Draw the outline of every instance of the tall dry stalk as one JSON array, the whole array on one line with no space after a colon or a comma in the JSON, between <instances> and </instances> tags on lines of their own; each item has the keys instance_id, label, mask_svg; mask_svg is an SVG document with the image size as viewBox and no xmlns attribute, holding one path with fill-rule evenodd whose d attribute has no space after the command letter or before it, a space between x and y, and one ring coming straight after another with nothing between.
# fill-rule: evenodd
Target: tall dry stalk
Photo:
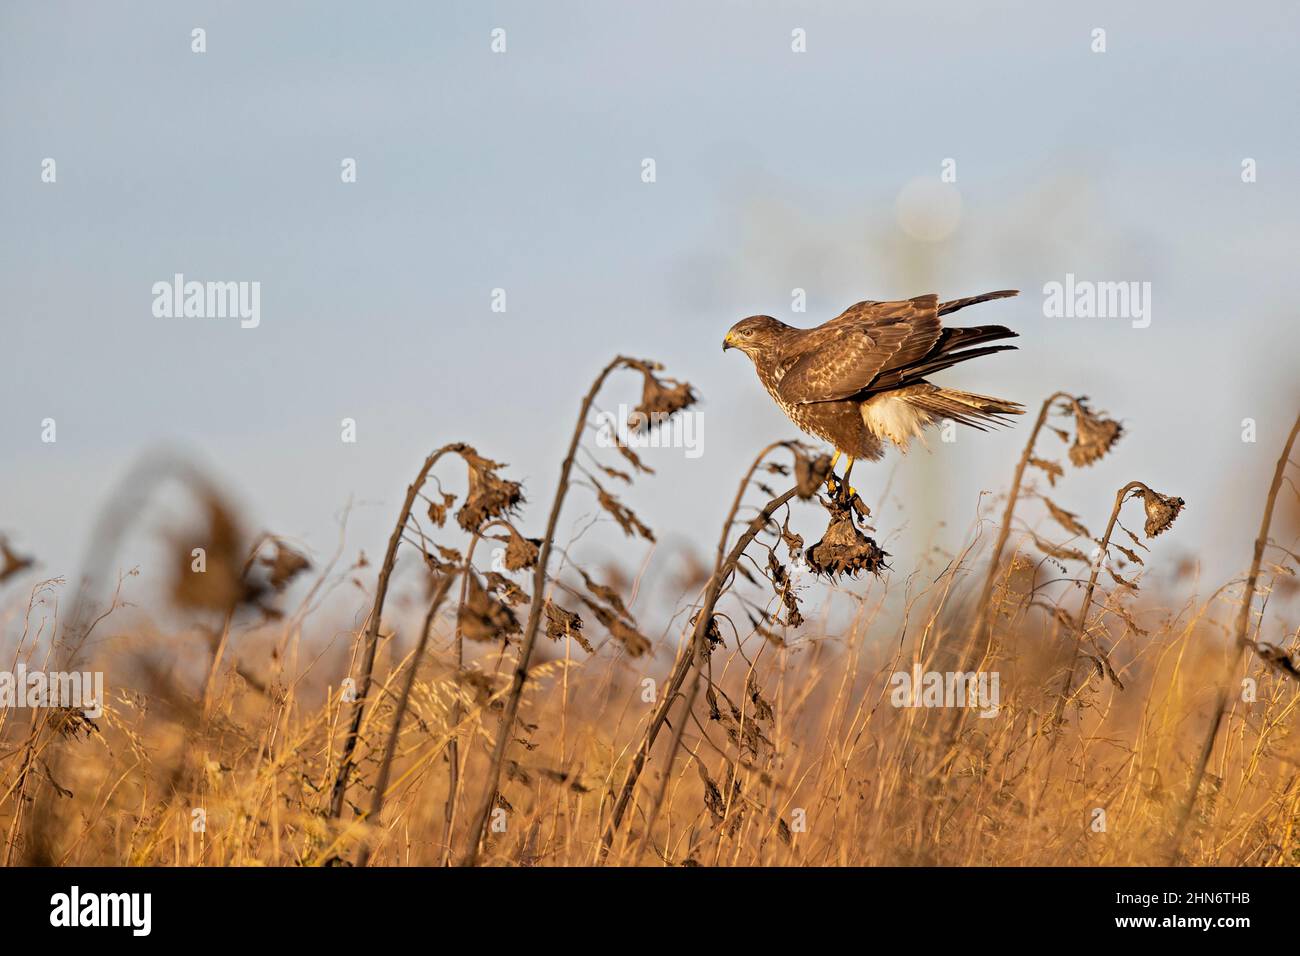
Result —
<instances>
[{"instance_id":1,"label":"tall dry stalk","mask_svg":"<svg viewBox=\"0 0 1300 956\"><path fill-rule=\"evenodd\" d=\"M1043 402L1016 467L998 533L989 562L988 568L974 615L975 626L963 644L961 657L968 658L965 670L981 670L992 648L994 625L991 610L991 598L1010 533L1026 470L1035 457L1034 453L1039 435L1045 425L1053 403L1061 399L1077 404L1075 397L1063 391L1056 391ZM963 710L956 710L945 733L950 752L961 732L967 716ZM978 648L978 653L972 653L973 648Z\"/></svg>"},{"instance_id":2,"label":"tall dry stalk","mask_svg":"<svg viewBox=\"0 0 1300 956\"><path fill-rule=\"evenodd\" d=\"M613 838L607 862L729 866L937 865L1139 866L1166 852L1207 725L1196 731L1187 765L1179 759L1197 699L1212 705L1232 653L1199 656L1196 646L1217 639L1207 599L1193 615L1158 614L1162 577L1133 608L1158 616L1158 623L1104 631L1097 617L1126 610L1106 600L1108 563L1098 575L1085 628L1114 656L1130 649L1135 660L1125 707L1101 702L1055 729L1056 766L1041 745L1043 715L1052 711L1064 662L1038 622L1018 617L1000 629L1003 709L950 755L929 711L891 706L890 677L907 657L929 670L944 642L967 639L972 626L950 600L965 553L935 579L918 566L896 619L863 606L847 625L806 621L795 645L773 651L765 634L710 645L703 672L687 673ZM9 835L11 861L78 865L301 866L337 861L357 830L302 826L328 807L342 729L337 699L316 658L300 669L276 649L290 637L250 632L245 664L262 659L276 680L243 678L231 652L217 672L209 729L196 742L212 761L193 802L168 780L173 766L193 763L187 731L198 715L197 700L164 672L116 640L95 645L95 655L121 677L95 739L66 737L68 773L44 765L59 729L47 724L33 749L26 720L0 708L0 836ZM510 844L494 845L493 862L522 866L591 864L607 834L611 808L657 701L642 710L620 680L621 657L601 653L560 693L536 696L536 730L520 731L535 705L521 706L514 735L528 737L528 755L511 745L500 786L512 800ZM1225 711L1193 813L1179 863L1282 866L1300 855L1300 790L1280 737L1300 713L1300 697L1278 684L1251 706L1249 722ZM406 682L454 666L455 650L440 643L438 630L386 677L381 653L358 747L357 768L373 734L384 829L367 860L438 865L446 844L443 814L403 783L437 774L436 799L442 803L447 733L426 749L414 727L422 682L400 703ZM764 550L779 547L780 510L739 559L711 612L724 631L730 607L772 619L739 581L742 568L761 586ZM1124 820L1124 840L1090 839L1079 821L1082 807L1112 807ZM731 504L721 561L772 493ZM475 751L457 815L453 861L458 861L483 761ZM774 711L748 744L751 677ZM1272 550L1284 544L1276 527L1264 540L1253 591L1266 589ZM510 690L507 678L476 687L487 714ZM693 623L681 634L677 657L694 670ZM1086 571L1061 634L1075 634ZM386 776L379 759L395 725L400 736ZM1259 651L1258 614L1250 607L1243 636ZM34 633L49 634L57 608L46 601ZM1109 539L1116 556L1129 522L1123 510ZM194 806L207 809L207 835L189 829ZM641 591L658 603L686 586L665 579L666 592ZM701 708L706 692L719 695L721 719ZM452 579L441 603L444 619L460 586ZM556 554L548 586L565 591ZM157 648L173 652L181 641L160 632ZM365 807L371 820L374 775L367 771ZM663 761L683 715L690 726ZM613 794L603 794L609 764L617 768ZM693 586L687 599L698 608L707 588ZM385 695L409 718L393 721ZM45 825L28 820L62 806ZM1199 822L1212 791L1215 814ZM463 572L463 558L440 570ZM361 791L358 768L348 798ZM338 630L337 617L314 629ZM536 659L527 680L540 681ZM336 583L352 583L351 568Z\"/></svg>"},{"instance_id":3,"label":"tall dry stalk","mask_svg":"<svg viewBox=\"0 0 1300 956\"><path fill-rule=\"evenodd\" d=\"M721 580L720 571L729 564L725 552L725 547L745 494L753 477L768 455L777 448L784 447L794 450L797 446L789 442L775 442L764 448L756 457L740 483L725 520L716 550L715 564L706 588L704 601L709 610L709 616L701 612L690 639L678 655L669 679L666 693L661 696L638 746L615 803L609 824L602 838L601 855L602 860L608 852L657 737L668 718L669 712L685 680L697 653L696 634L706 623L719 595L715 592L710 602L709 595L715 583ZM697 691L694 684L690 696L692 702ZM745 541L746 546L754 538L751 534Z\"/></svg>"},{"instance_id":4,"label":"tall dry stalk","mask_svg":"<svg viewBox=\"0 0 1300 956\"><path fill-rule=\"evenodd\" d=\"M444 808L444 833L443 866L447 865L450 858L456 814L461 786L460 765L461 756L458 736L453 736L448 744L448 793ZM468 592L470 577L473 572L473 553L479 537L476 533L467 552L457 605L454 642L456 675L461 675L465 666L464 639L462 624ZM449 723L452 728L458 727L462 716L460 696L458 692L453 694Z\"/></svg>"},{"instance_id":5,"label":"tall dry stalk","mask_svg":"<svg viewBox=\"0 0 1300 956\"><path fill-rule=\"evenodd\" d=\"M435 465L448 453L458 453L467 447L462 443L452 443L439 448L427 457L413 483L409 485L405 499L387 546L385 558L380 570L374 602L370 614L365 639L361 684L356 698L352 703L348 732L344 739L338 767L331 789L330 818L337 819L341 816L366 703L371 686L383 608L399 547L413 508L424 484Z\"/></svg>"},{"instance_id":6,"label":"tall dry stalk","mask_svg":"<svg viewBox=\"0 0 1300 956\"><path fill-rule=\"evenodd\" d=\"M1176 828L1170 853L1171 862L1177 858L1185 830L1195 806L1198 794L1231 696L1230 687L1231 676L1239 670L1244 656L1251 645L1247 637L1251 608L1263 555L1267 546L1274 507L1297 436L1300 431L1300 415L1298 415L1277 462L1265 505L1259 532L1254 544L1253 556L1235 626L1235 639L1237 650L1227 677L1219 689L1211 722L1201 749L1185 801Z\"/></svg>"},{"instance_id":7,"label":"tall dry stalk","mask_svg":"<svg viewBox=\"0 0 1300 956\"><path fill-rule=\"evenodd\" d=\"M990 559L990 563L976 611L975 618L984 629L991 630L991 624L986 623L986 617L1002 556L1009 538L1015 510L1019 497L1025 472L1034 454L1037 439L1044 426L1053 403L1061 399L1073 401L1073 396L1059 390L1049 396L1043 403L1016 467L999 531Z\"/></svg>"},{"instance_id":8,"label":"tall dry stalk","mask_svg":"<svg viewBox=\"0 0 1300 956\"><path fill-rule=\"evenodd\" d=\"M1131 481L1117 491L1112 510L1104 533L1099 542L1098 556L1092 565L1081 608L1073 629L1074 647L1070 665L1067 671L1058 699L1055 713L1058 718L1064 710L1065 704L1069 696L1087 628L1087 621L1091 611L1093 597L1101 569L1108 556L1108 547L1123 504L1131 492L1140 490L1146 493L1154 493L1141 481Z\"/></svg>"},{"instance_id":9,"label":"tall dry stalk","mask_svg":"<svg viewBox=\"0 0 1300 956\"><path fill-rule=\"evenodd\" d=\"M505 527L511 534L519 534L508 522L499 520L490 522L476 530L467 549L457 607L454 640L456 674L461 675L465 664L463 623L466 607L470 577L474 572L473 560L477 546L489 529L495 526ZM444 805L444 843L442 865L448 865L451 857L453 835L462 784L461 775L461 754L458 736L453 734L448 744L449 783L447 799ZM461 700L458 693L453 695L449 723L454 728L458 726L462 718Z\"/></svg>"},{"instance_id":10,"label":"tall dry stalk","mask_svg":"<svg viewBox=\"0 0 1300 956\"><path fill-rule=\"evenodd\" d=\"M435 583L419 641L413 655L402 691L396 706L390 731L377 777L369 818L378 827L388 788L392 765L398 743L402 723L406 714L417 674L427 648L434 620L456 576L452 574L443 574ZM361 852L359 865L365 867L368 863L373 850L368 842ZM453 767L451 782L451 792L455 791L455 753L449 751ZM451 722L453 727L458 723L458 718L454 716Z\"/></svg>"},{"instance_id":11,"label":"tall dry stalk","mask_svg":"<svg viewBox=\"0 0 1300 956\"><path fill-rule=\"evenodd\" d=\"M234 618L239 604L232 604L226 612L220 633L214 644L213 653L200 697L200 725L205 724L209 716L216 681L229 641ZM257 558L259 550L270 536L262 534L255 539L244 562L241 577L247 576Z\"/></svg>"},{"instance_id":12,"label":"tall dry stalk","mask_svg":"<svg viewBox=\"0 0 1300 956\"><path fill-rule=\"evenodd\" d=\"M1075 420L1076 431L1074 443L1069 451L1070 462L1079 467L1090 465L1108 453L1124 430L1119 422L1103 418L1088 407L1086 397L1058 391L1044 401L1017 465L1001 523L975 613L976 625L967 643L967 653L973 647L981 647L971 666L977 668L990 652L993 638L993 616L990 612L992 595L1010 533L1026 470L1031 465L1044 469L1052 480L1062 474L1061 465L1034 457L1036 443L1054 403L1060 400L1066 403ZM1069 440L1065 432L1054 429L1064 439Z\"/></svg>"},{"instance_id":13,"label":"tall dry stalk","mask_svg":"<svg viewBox=\"0 0 1300 956\"><path fill-rule=\"evenodd\" d=\"M547 571L560 513L570 486L570 477L595 398L611 373L622 368L636 369L647 375L648 363L619 355L601 370L583 399L567 452L562 464L557 488L548 519L533 577L533 593L519 654L506 700L499 730L484 783L483 793L477 805L467 835L467 846L459 864L463 866L473 866L477 860L487 821L496 798L505 754L512 736L538 633L545 597Z\"/></svg>"},{"instance_id":14,"label":"tall dry stalk","mask_svg":"<svg viewBox=\"0 0 1300 956\"><path fill-rule=\"evenodd\" d=\"M799 493L797 486L770 500L753 520L722 563L711 576L702 605L697 614L685 663L691 675L691 683L684 696L683 709L673 733L660 782L645 823L645 834L637 857L650 842L654 825L664 802L673 764L680 749L683 735L699 689L707 656L707 633L717 601L723 592L723 585L734 571L747 547L768 524L779 509ZM677 693L676 688L670 688L664 699L663 720L658 721L661 726ZM646 743L638 752L648 754L653 738L647 735ZM613 821L604 846L608 850L608 840L617 822ZM635 787L635 778L630 781Z\"/></svg>"},{"instance_id":15,"label":"tall dry stalk","mask_svg":"<svg viewBox=\"0 0 1300 956\"><path fill-rule=\"evenodd\" d=\"M108 609L92 619L93 608L97 605L106 571L115 563L117 552L132 526L137 523L158 488L170 481L182 486L207 507L210 515L228 516L233 513L224 495L202 471L187 460L167 451L160 450L145 454L115 488L94 527L81 571L70 615L61 624L57 641L62 661L60 670L73 670L93 631L119 604L121 581ZM60 800L40 802L32 816L28 863L46 862L38 857L46 850L44 836L59 829ZM203 690L204 708L210 700L211 686L239 599L235 597L226 611L222 634L214 648L208 677ZM67 741L56 735L50 739L43 763L51 780L60 770ZM43 724L34 729L39 736Z\"/></svg>"}]
</instances>

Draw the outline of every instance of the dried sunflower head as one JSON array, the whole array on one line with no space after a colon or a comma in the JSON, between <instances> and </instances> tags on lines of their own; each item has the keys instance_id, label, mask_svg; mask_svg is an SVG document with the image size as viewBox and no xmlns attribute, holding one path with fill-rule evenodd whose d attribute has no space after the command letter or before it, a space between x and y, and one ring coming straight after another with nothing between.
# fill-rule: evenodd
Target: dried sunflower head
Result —
<instances>
[{"instance_id":1,"label":"dried sunflower head","mask_svg":"<svg viewBox=\"0 0 1300 956\"><path fill-rule=\"evenodd\" d=\"M832 470L831 457L825 454L813 458L801 452L796 452L795 461L795 475L798 495L802 500L807 500L817 495L824 485Z\"/></svg>"},{"instance_id":2,"label":"dried sunflower head","mask_svg":"<svg viewBox=\"0 0 1300 956\"><path fill-rule=\"evenodd\" d=\"M503 464L482 457L467 447L461 453L469 468L469 485L465 503L457 514L457 521L463 530L472 532L489 520L507 515L525 502L520 483L501 478L495 473Z\"/></svg>"},{"instance_id":3,"label":"dried sunflower head","mask_svg":"<svg viewBox=\"0 0 1300 956\"><path fill-rule=\"evenodd\" d=\"M1185 503L1181 497L1166 496L1144 487L1136 492L1141 494L1144 500L1146 519L1144 530L1148 538L1154 537L1166 530L1173 524Z\"/></svg>"},{"instance_id":4,"label":"dried sunflower head","mask_svg":"<svg viewBox=\"0 0 1300 956\"><path fill-rule=\"evenodd\" d=\"M180 608L226 612L237 605L254 602L261 597L266 585L250 581L244 575L244 566L249 547L248 541L233 511L215 494L209 494L203 500L205 528L195 539L179 536L172 541L176 552L175 575L171 590L171 600Z\"/></svg>"},{"instance_id":5,"label":"dried sunflower head","mask_svg":"<svg viewBox=\"0 0 1300 956\"><path fill-rule=\"evenodd\" d=\"M1122 434L1123 429L1119 422L1102 416L1091 411L1088 407L1085 399L1081 397L1072 404L1076 423L1076 433L1074 442L1068 452L1071 462L1077 467L1083 467L1093 463L1107 454Z\"/></svg>"},{"instance_id":6,"label":"dried sunflower head","mask_svg":"<svg viewBox=\"0 0 1300 956\"><path fill-rule=\"evenodd\" d=\"M643 391L641 400L629 417L629 426L633 431L642 432L648 430L652 425L661 423L674 414L696 404L698 397L689 383L669 378L661 379L655 376L648 365L641 369L643 376Z\"/></svg>"},{"instance_id":7,"label":"dried sunflower head","mask_svg":"<svg viewBox=\"0 0 1300 956\"><path fill-rule=\"evenodd\" d=\"M885 560L888 556L873 539L863 534L857 527L849 510L845 509L835 512L822 539L807 550L806 557L809 567L814 573L832 578L846 574L853 578L863 571L878 575L886 567Z\"/></svg>"}]
</instances>

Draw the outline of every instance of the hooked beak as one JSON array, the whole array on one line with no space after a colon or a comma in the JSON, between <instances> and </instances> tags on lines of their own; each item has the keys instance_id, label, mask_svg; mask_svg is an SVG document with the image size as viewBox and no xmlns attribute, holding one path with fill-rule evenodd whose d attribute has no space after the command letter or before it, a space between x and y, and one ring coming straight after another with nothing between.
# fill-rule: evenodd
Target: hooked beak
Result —
<instances>
[{"instance_id":1,"label":"hooked beak","mask_svg":"<svg viewBox=\"0 0 1300 956\"><path fill-rule=\"evenodd\" d=\"M731 333L729 331L723 340L722 349L724 352L734 346Z\"/></svg>"}]
</instances>

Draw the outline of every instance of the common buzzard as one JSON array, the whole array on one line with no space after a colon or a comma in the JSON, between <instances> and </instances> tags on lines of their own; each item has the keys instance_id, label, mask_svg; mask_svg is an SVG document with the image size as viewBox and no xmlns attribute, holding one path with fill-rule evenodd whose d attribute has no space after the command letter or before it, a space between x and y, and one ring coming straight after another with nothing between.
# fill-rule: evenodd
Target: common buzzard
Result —
<instances>
[{"instance_id":1,"label":"common buzzard","mask_svg":"<svg viewBox=\"0 0 1300 956\"><path fill-rule=\"evenodd\" d=\"M925 427L948 419L983 430L986 424L1006 424L1001 417L1024 412L1020 404L938 386L926 381L929 375L961 362L1015 346L984 344L1017 336L1004 326L942 328L940 317L974 304L1018 294L1010 289L940 303L934 294L892 302L862 301L850 307L839 316L813 329L796 329L764 314L743 319L728 330L722 349L737 348L749 356L765 389L797 427L826 440L849 459L843 484L847 488L848 472L856 459L880 460L887 438L905 452L911 437L921 437Z\"/></svg>"}]
</instances>

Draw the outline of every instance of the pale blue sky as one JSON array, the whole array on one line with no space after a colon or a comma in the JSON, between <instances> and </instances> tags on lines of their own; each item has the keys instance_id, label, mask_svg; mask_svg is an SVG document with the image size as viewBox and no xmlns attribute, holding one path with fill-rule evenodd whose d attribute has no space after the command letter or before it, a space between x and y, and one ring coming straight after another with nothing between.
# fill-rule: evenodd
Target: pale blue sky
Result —
<instances>
[{"instance_id":1,"label":"pale blue sky","mask_svg":"<svg viewBox=\"0 0 1300 956\"><path fill-rule=\"evenodd\" d=\"M746 361L718 347L729 324L756 311L812 325L859 299L1020 288L1023 296L960 316L1019 329L1021 350L947 372L941 382L1036 404L1056 387L1085 392L1127 422L1120 454L1068 480L1055 497L1098 527L1114 488L1135 477L1189 501L1166 554L1214 548L1224 574L1246 563L1262 490L1297 403L1300 71L1294 51L1300 13L1293 3L900 4L768 3L161 3L6 3L0 10L0 445L0 526L50 574L72 574L106 492L143 450L168 442L196 451L238 495L255 522L325 554L335 543L334 515L354 498L350 548L379 552L406 484L430 447L466 439L525 479L534 504L523 524L537 534L579 398L597 369L615 352L658 358L705 396L705 454L649 453L659 472L626 497L663 535L712 542L738 475L761 444L796 433L762 393ZM1003 490L1026 432L1021 426L912 452L893 480L910 505L881 509L879 528L904 572L944 518L940 542L955 547L982 490ZM153 318L150 287L173 275L262 282L262 324ZM1137 331L1122 319L1044 319L1041 288L1065 276L1153 283L1153 325ZM898 226L894 199L915 178L937 179L943 158L956 158L963 215L949 240L915 243ZM880 494L898 455L854 473L864 497ZM789 314L793 287L808 289L808 315ZM339 442L342 417L358 419L358 444ZM357 158L359 182L340 183L341 158ZM508 53L489 52L492 28L507 29ZM207 29L207 53L190 53L191 28ZM493 287L507 289L508 313L488 310ZM601 528L584 546L620 545L617 533ZM1244 417L1258 419L1259 443L1240 441ZM57 160L58 184L40 182L42 158ZM640 182L641 158L656 158L658 182ZM1257 159L1259 182L1241 183L1242 158ZM43 418L58 420L57 444L40 443ZM1090 52L1092 28L1107 29L1107 53ZM793 28L807 30L807 54L790 52ZM605 401L636 400L627 379ZM566 517L591 513L580 491Z\"/></svg>"}]
</instances>

